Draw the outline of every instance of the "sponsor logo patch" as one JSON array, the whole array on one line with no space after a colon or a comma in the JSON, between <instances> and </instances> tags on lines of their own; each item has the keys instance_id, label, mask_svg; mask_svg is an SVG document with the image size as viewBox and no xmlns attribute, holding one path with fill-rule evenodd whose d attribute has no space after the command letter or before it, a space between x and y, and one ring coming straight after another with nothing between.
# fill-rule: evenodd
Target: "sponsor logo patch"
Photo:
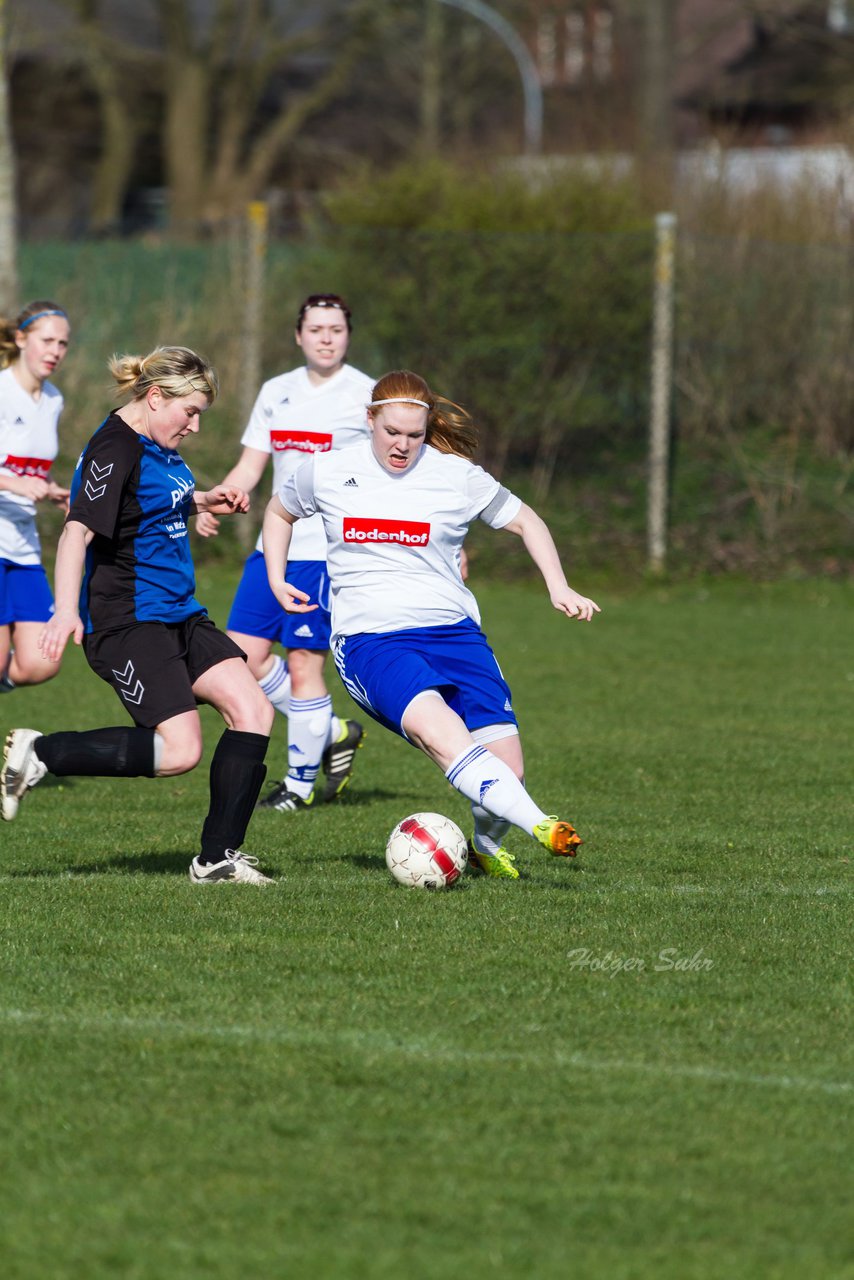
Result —
<instances>
[{"instance_id":1,"label":"sponsor logo patch","mask_svg":"<svg viewBox=\"0 0 854 1280\"><path fill-rule=\"evenodd\" d=\"M121 697L127 702L136 705L140 704L145 691L143 684L136 674L132 660L130 658L123 670L112 669L116 680L116 684Z\"/></svg>"},{"instance_id":2,"label":"sponsor logo patch","mask_svg":"<svg viewBox=\"0 0 854 1280\"><path fill-rule=\"evenodd\" d=\"M2 462L2 466L21 476L34 476L46 480L52 464L51 460L46 460L34 458L26 458L7 455Z\"/></svg>"},{"instance_id":3,"label":"sponsor logo patch","mask_svg":"<svg viewBox=\"0 0 854 1280\"><path fill-rule=\"evenodd\" d=\"M84 491L88 498L94 501L103 496L106 491L106 480L112 472L114 464L110 463L100 468L95 461L91 459L89 467L90 476L85 480Z\"/></svg>"},{"instance_id":4,"label":"sponsor logo patch","mask_svg":"<svg viewBox=\"0 0 854 1280\"><path fill-rule=\"evenodd\" d=\"M426 546L430 540L430 526L429 522L348 517L343 520L343 535L345 543L354 544L371 544L394 543L399 545L415 547Z\"/></svg>"},{"instance_id":5,"label":"sponsor logo patch","mask_svg":"<svg viewBox=\"0 0 854 1280\"><path fill-rule=\"evenodd\" d=\"M171 497L173 510L191 493L195 491L195 485L193 481L187 481L183 476L174 476L169 473L167 473L176 486L171 492Z\"/></svg>"},{"instance_id":6,"label":"sponsor logo patch","mask_svg":"<svg viewBox=\"0 0 854 1280\"><path fill-rule=\"evenodd\" d=\"M271 430L270 435L272 450L276 452L292 450L311 454L330 451L332 447L332 437L331 433L303 431L293 431Z\"/></svg>"}]
</instances>

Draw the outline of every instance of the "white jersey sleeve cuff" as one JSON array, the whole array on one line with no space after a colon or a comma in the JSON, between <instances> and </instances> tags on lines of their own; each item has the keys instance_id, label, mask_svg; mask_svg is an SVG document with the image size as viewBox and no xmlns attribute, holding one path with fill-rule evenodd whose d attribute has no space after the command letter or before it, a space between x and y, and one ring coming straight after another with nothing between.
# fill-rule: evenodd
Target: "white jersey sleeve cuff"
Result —
<instances>
[{"instance_id":1,"label":"white jersey sleeve cuff","mask_svg":"<svg viewBox=\"0 0 854 1280\"><path fill-rule=\"evenodd\" d=\"M503 486L499 486L497 493L488 505L480 514L479 518L493 528L501 529L513 520L520 510L522 503L521 499Z\"/></svg>"}]
</instances>

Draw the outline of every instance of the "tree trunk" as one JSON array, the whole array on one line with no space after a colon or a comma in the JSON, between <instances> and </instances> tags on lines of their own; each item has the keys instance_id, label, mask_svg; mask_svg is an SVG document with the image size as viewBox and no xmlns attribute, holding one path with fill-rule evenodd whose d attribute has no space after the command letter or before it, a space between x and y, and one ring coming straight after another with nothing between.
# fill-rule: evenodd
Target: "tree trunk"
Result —
<instances>
[{"instance_id":1,"label":"tree trunk","mask_svg":"<svg viewBox=\"0 0 854 1280\"><path fill-rule=\"evenodd\" d=\"M102 122L102 145L93 181L90 222L93 231L98 235L113 232L120 228L123 203L128 190L134 159L134 153L137 131L119 89L114 87L112 92L101 89L99 84Z\"/></svg>"},{"instance_id":2,"label":"tree trunk","mask_svg":"<svg viewBox=\"0 0 854 1280\"><path fill-rule=\"evenodd\" d=\"M16 201L16 171L14 150L10 123L6 56L7 0L0 0L0 312L7 315L14 314L18 306Z\"/></svg>"},{"instance_id":3,"label":"tree trunk","mask_svg":"<svg viewBox=\"0 0 854 1280\"><path fill-rule=\"evenodd\" d=\"M200 56L167 58L165 79L167 96L164 137L166 178L169 191L169 217L171 230L182 236L194 238L202 232L201 221L205 189L204 183L208 150L208 133L210 102L209 74Z\"/></svg>"},{"instance_id":4,"label":"tree trunk","mask_svg":"<svg viewBox=\"0 0 854 1280\"><path fill-rule=\"evenodd\" d=\"M425 154L432 155L438 154L440 144L442 47L443 43L443 23L439 0L427 0L425 18L424 47L424 58L422 70L420 116L421 146Z\"/></svg>"}]
</instances>

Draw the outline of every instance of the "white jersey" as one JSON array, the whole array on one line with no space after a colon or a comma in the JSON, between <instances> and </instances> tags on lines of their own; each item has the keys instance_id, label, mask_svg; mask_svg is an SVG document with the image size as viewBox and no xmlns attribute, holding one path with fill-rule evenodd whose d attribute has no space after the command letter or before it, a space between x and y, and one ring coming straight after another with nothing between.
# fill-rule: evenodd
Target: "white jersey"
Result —
<instances>
[{"instance_id":1,"label":"white jersey","mask_svg":"<svg viewBox=\"0 0 854 1280\"><path fill-rule=\"evenodd\" d=\"M32 476L47 479L52 464L58 454L58 422L63 406L63 396L49 381L43 384L40 397L37 401L20 385L10 367L0 371L0 473L7 475ZM0 488L0 558L23 564L38 564L40 560L40 543L36 523L36 504L28 498Z\"/></svg>"},{"instance_id":2,"label":"white jersey","mask_svg":"<svg viewBox=\"0 0 854 1280\"><path fill-rule=\"evenodd\" d=\"M339 371L316 386L311 382L306 367L301 367L277 376L262 385L240 444L273 454L273 493L277 491L308 455L325 453L352 445L368 435L367 409L375 381L346 363ZM326 544L322 522L319 518L303 522L295 531L289 557L295 560L326 560ZM262 541L259 535L257 549L262 550Z\"/></svg>"},{"instance_id":3,"label":"white jersey","mask_svg":"<svg viewBox=\"0 0 854 1280\"><path fill-rule=\"evenodd\" d=\"M298 517L322 516L328 545L327 568L331 587L333 640L339 636L454 624L466 618L481 622L476 600L462 581L459 556L470 522L478 517L494 528L502 528L517 515L522 502L483 469L468 460L424 446L416 462L399 474L389 473L375 458L370 440L349 449L315 457L300 467L277 492L284 509Z\"/></svg>"}]
</instances>

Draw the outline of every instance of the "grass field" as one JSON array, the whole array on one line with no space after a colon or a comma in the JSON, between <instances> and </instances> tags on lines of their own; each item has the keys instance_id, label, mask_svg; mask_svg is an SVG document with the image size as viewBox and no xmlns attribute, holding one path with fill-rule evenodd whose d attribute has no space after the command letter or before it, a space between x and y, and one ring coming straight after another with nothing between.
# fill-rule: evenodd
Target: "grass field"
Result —
<instances>
[{"instance_id":1,"label":"grass field","mask_svg":"<svg viewBox=\"0 0 854 1280\"><path fill-rule=\"evenodd\" d=\"M5 1278L196 1277L392 1278L491 1277L693 1280L709 1277L809 1280L854 1276L850 1226L851 1000L851 717L854 683L851 589L819 582L762 586L724 582L597 592L604 612L590 627L563 622L534 587L476 587L523 726L530 789L546 808L571 816L587 841L576 865L552 860L520 832L511 839L525 878L516 884L465 877L460 889L431 895L394 886L382 863L386 832L409 811L439 809L467 827L465 803L423 758L374 725L346 802L287 819L260 812L245 845L280 881L270 889L193 889L185 878L206 801L206 770L170 782L46 781L27 800L2 840L2 996L0 1000L0 1250ZM55 684L1 698L2 730L21 722L45 730L122 722L121 713L75 652ZM221 621L235 577L209 569L199 591ZM208 755L217 737L217 719L205 712ZM283 759L281 729L270 761Z\"/></svg>"}]
</instances>

